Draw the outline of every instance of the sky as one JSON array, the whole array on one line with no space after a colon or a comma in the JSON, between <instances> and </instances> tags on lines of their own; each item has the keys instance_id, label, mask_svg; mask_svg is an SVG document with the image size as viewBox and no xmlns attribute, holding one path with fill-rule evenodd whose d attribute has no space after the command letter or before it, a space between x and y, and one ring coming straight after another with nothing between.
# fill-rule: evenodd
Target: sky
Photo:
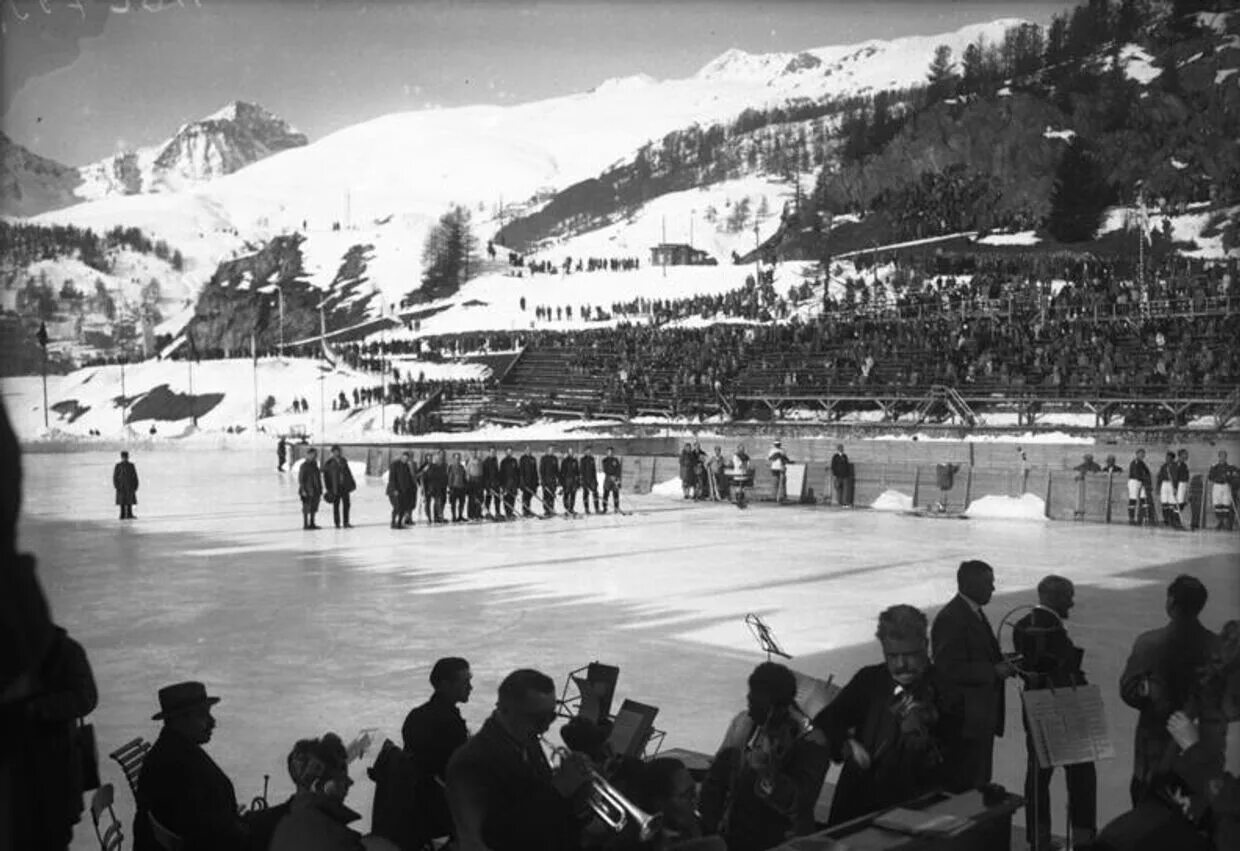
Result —
<instances>
[{"instance_id":1,"label":"sky","mask_svg":"<svg viewBox=\"0 0 1240 851\"><path fill-rule=\"evenodd\" d=\"M516 0L19 0L0 0L1 131L36 153L70 165L81 165L117 152L163 141L183 124L205 116L236 99L257 102L314 139L344 127L392 112L483 103L519 103L588 90L608 79L642 73L661 79L688 76L731 47L761 54L949 31L974 23L1015 16L1043 23L1073 3L1036 0L660 0L522 2Z\"/></svg>"}]
</instances>

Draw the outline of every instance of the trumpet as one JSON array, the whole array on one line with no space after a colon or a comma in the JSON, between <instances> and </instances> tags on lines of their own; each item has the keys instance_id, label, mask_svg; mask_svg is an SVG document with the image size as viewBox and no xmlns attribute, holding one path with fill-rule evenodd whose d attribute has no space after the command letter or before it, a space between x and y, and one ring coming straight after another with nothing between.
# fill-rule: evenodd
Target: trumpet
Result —
<instances>
[{"instance_id":1,"label":"trumpet","mask_svg":"<svg viewBox=\"0 0 1240 851\"><path fill-rule=\"evenodd\" d=\"M662 818L660 813L648 814L635 805L591 765L588 769L588 782L589 788L587 803L590 809L609 829L618 834L624 831L631 821L635 825L639 841L648 842L660 829ZM572 752L567 748L556 745L549 745L560 766Z\"/></svg>"}]
</instances>

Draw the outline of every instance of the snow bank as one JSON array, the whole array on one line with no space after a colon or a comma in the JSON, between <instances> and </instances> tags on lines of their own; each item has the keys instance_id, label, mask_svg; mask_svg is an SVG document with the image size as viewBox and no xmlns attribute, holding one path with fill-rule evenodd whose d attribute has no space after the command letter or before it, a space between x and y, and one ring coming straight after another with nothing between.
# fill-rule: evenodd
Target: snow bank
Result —
<instances>
[{"instance_id":1,"label":"snow bank","mask_svg":"<svg viewBox=\"0 0 1240 851\"><path fill-rule=\"evenodd\" d=\"M1018 498L999 495L987 495L971 503L964 513L971 518L1004 519L1012 519L1046 521L1044 500L1031 494L1025 494Z\"/></svg>"},{"instance_id":2,"label":"snow bank","mask_svg":"<svg viewBox=\"0 0 1240 851\"><path fill-rule=\"evenodd\" d=\"M1036 245L1041 241L1034 231L1022 231L1024 232L992 234L978 240L978 244L993 245Z\"/></svg>"},{"instance_id":3,"label":"snow bank","mask_svg":"<svg viewBox=\"0 0 1240 851\"><path fill-rule=\"evenodd\" d=\"M912 497L898 491L888 489L875 499L871 506L874 510L903 512L913 510L913 502Z\"/></svg>"},{"instance_id":4,"label":"snow bank","mask_svg":"<svg viewBox=\"0 0 1240 851\"><path fill-rule=\"evenodd\" d=\"M678 476L655 485L651 490L652 495L664 497L682 499L684 493L681 479Z\"/></svg>"}]
</instances>

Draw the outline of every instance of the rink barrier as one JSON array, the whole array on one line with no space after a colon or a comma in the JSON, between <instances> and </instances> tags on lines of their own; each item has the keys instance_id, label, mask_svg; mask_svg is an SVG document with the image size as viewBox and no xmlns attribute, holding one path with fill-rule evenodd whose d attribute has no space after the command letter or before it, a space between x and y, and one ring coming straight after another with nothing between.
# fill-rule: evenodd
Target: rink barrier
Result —
<instances>
[{"instance_id":1,"label":"rink barrier","mask_svg":"<svg viewBox=\"0 0 1240 851\"><path fill-rule=\"evenodd\" d=\"M980 497L996 495L1018 497L1027 492L1044 499L1047 519L1100 523L1127 523L1127 462L1132 453L1121 447L1060 446L1055 452L1043 453L1076 465L1086 450L1098 455L1115 454L1126 470L1113 474L1080 475L1071 469L1034 468L1029 474L1011 463L1012 445L1002 444L1003 467L972 464L969 459L996 452L980 453L976 444L893 441L884 446L845 445L854 466L854 506L868 508L881 493L891 489L912 497L917 509L936 504L942 495L936 485L935 466L941 460L959 464L954 488L947 492L946 508L959 513ZM601 458L607 444L615 446L623 464L622 491L631 494L648 494L653 486L678 477L681 440L661 438L568 440L554 443L558 454L571 444L578 452L588 443L593 446L600 464L599 477L602 486ZM812 454L799 449L794 461L807 464L807 488L816 504L832 505L833 491L829 465L837 440L819 440ZM380 445L341 444L347 458L365 461L368 476L382 476L392 459L408 448L416 457L441 445L412 442ZM1203 473L1198 472L1190 478L1191 509L1184 511L1186 527L1193 517L1201 528L1213 527L1213 510ZM762 442L745 440L756 472L751 498L760 501L774 500L774 480L767 466ZM475 447L487 452L491 442L442 444L443 449L468 455ZM1231 459L1240 458L1240 452L1222 442L1194 447L1197 459L1206 460L1205 449L1227 448ZM1146 523L1163 524L1160 505L1145 508ZM293 461L303 457L306 446L295 444L289 447ZM675 452L642 454L643 448L662 449L670 446ZM530 443L536 457L545 452L546 444ZM1161 447L1147 447L1147 460L1156 459ZM721 441L705 440L702 447L710 452ZM518 441L513 447L518 455L525 442ZM495 442L500 451L509 444ZM1156 475L1157 463L1150 466ZM731 457L725 444L725 457Z\"/></svg>"}]
</instances>

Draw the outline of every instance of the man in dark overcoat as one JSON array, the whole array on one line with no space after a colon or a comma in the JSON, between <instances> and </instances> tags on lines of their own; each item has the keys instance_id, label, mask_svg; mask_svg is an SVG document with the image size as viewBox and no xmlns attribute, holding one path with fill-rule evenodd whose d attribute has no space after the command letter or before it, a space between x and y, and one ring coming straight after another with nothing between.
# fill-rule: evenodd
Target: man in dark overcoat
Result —
<instances>
[{"instance_id":1,"label":"man in dark overcoat","mask_svg":"<svg viewBox=\"0 0 1240 851\"><path fill-rule=\"evenodd\" d=\"M559 473L563 491L563 502L566 513L571 516L576 514L575 503L580 477L580 467L579 462L574 453L573 447L569 446L561 463Z\"/></svg>"},{"instance_id":2,"label":"man in dark overcoat","mask_svg":"<svg viewBox=\"0 0 1240 851\"><path fill-rule=\"evenodd\" d=\"M307 455L300 468L298 477L299 485L299 495L302 504L303 524L303 530L318 529L315 519L323 491L322 477L317 461L317 450L312 448L307 451Z\"/></svg>"},{"instance_id":3,"label":"man in dark overcoat","mask_svg":"<svg viewBox=\"0 0 1240 851\"><path fill-rule=\"evenodd\" d=\"M134 851L158 851L161 847L154 836L155 824L181 838L183 851L243 851L247 846L247 833L239 813L233 784L201 746L210 741L215 724L210 707L220 700L207 694L201 682L182 682L159 689L160 710L152 719L164 721L163 729L144 761L139 775L136 794L137 811L134 822Z\"/></svg>"},{"instance_id":4,"label":"man in dark overcoat","mask_svg":"<svg viewBox=\"0 0 1240 851\"><path fill-rule=\"evenodd\" d=\"M884 663L861 668L833 701L814 717L814 726L824 734L833 761L845 763L832 802L828 824L833 825L909 800L940 785L943 761L938 696L929 657L928 622L923 612L909 605L896 605L880 613L877 634L884 653Z\"/></svg>"},{"instance_id":5,"label":"man in dark overcoat","mask_svg":"<svg viewBox=\"0 0 1240 851\"><path fill-rule=\"evenodd\" d=\"M538 470L542 491L542 499L544 516L554 516L554 503L559 483L560 467L559 460L555 454L553 447L548 446L546 454L540 458Z\"/></svg>"},{"instance_id":6,"label":"man in dark overcoat","mask_svg":"<svg viewBox=\"0 0 1240 851\"><path fill-rule=\"evenodd\" d=\"M492 445L483 461L483 506L486 516L496 520L501 519L501 489L499 465L496 449Z\"/></svg>"},{"instance_id":7,"label":"man in dark overcoat","mask_svg":"<svg viewBox=\"0 0 1240 851\"><path fill-rule=\"evenodd\" d=\"M407 520L412 525L413 501L416 497L416 487L410 462L410 453L406 451L392 461L389 468L386 490L392 510L390 526L394 529L403 529Z\"/></svg>"},{"instance_id":8,"label":"man in dark overcoat","mask_svg":"<svg viewBox=\"0 0 1240 851\"><path fill-rule=\"evenodd\" d=\"M472 676L467 659L456 657L438 659L430 672L430 681L434 691L430 699L409 712L402 727L403 751L412 758L417 776L414 800L428 829L426 836L441 837L454 833L444 789L448 762L453 753L468 740L468 728L456 705L467 702L472 691Z\"/></svg>"},{"instance_id":9,"label":"man in dark overcoat","mask_svg":"<svg viewBox=\"0 0 1240 851\"><path fill-rule=\"evenodd\" d=\"M523 454L519 460L520 480L520 486L522 493L522 514L527 517L533 516L531 505L532 500L539 487L539 465L537 460L533 455L529 446L526 446Z\"/></svg>"},{"instance_id":10,"label":"man in dark overcoat","mask_svg":"<svg viewBox=\"0 0 1240 851\"><path fill-rule=\"evenodd\" d=\"M134 519L132 507L137 502L136 495L139 485L139 480L135 465L129 459L129 454L126 450L120 453L121 460L115 465L113 475L113 483L116 494L116 505L120 507L119 519Z\"/></svg>"},{"instance_id":11,"label":"man in dark overcoat","mask_svg":"<svg viewBox=\"0 0 1240 851\"><path fill-rule=\"evenodd\" d=\"M505 455L499 466L499 473L503 499L504 515L507 519L514 519L517 495L521 487L521 473L520 464L517 458L513 456L511 446L505 449Z\"/></svg>"},{"instance_id":12,"label":"man in dark overcoat","mask_svg":"<svg viewBox=\"0 0 1240 851\"><path fill-rule=\"evenodd\" d=\"M343 519L343 528L351 528L350 518L351 494L356 488L356 483L348 463L339 445L332 445L330 457L323 466L323 478L328 501L332 504L334 524L336 528L341 528Z\"/></svg>"},{"instance_id":13,"label":"man in dark overcoat","mask_svg":"<svg viewBox=\"0 0 1240 851\"><path fill-rule=\"evenodd\" d=\"M591 514L590 504L592 499L595 513L600 513L598 474L596 459L592 452L592 447L586 446L580 460L580 467L582 498L585 514Z\"/></svg>"},{"instance_id":14,"label":"man in dark overcoat","mask_svg":"<svg viewBox=\"0 0 1240 851\"><path fill-rule=\"evenodd\" d=\"M1005 715L1005 680L1016 672L1002 654L996 637L982 609L990 601L994 591L994 572L985 561L971 560L962 562L957 572L958 593L935 617L931 631L932 653L941 691L940 709L943 715L942 727L946 749L944 786L951 792L963 792L990 783L993 771L993 749L995 736L1003 736Z\"/></svg>"}]
</instances>

